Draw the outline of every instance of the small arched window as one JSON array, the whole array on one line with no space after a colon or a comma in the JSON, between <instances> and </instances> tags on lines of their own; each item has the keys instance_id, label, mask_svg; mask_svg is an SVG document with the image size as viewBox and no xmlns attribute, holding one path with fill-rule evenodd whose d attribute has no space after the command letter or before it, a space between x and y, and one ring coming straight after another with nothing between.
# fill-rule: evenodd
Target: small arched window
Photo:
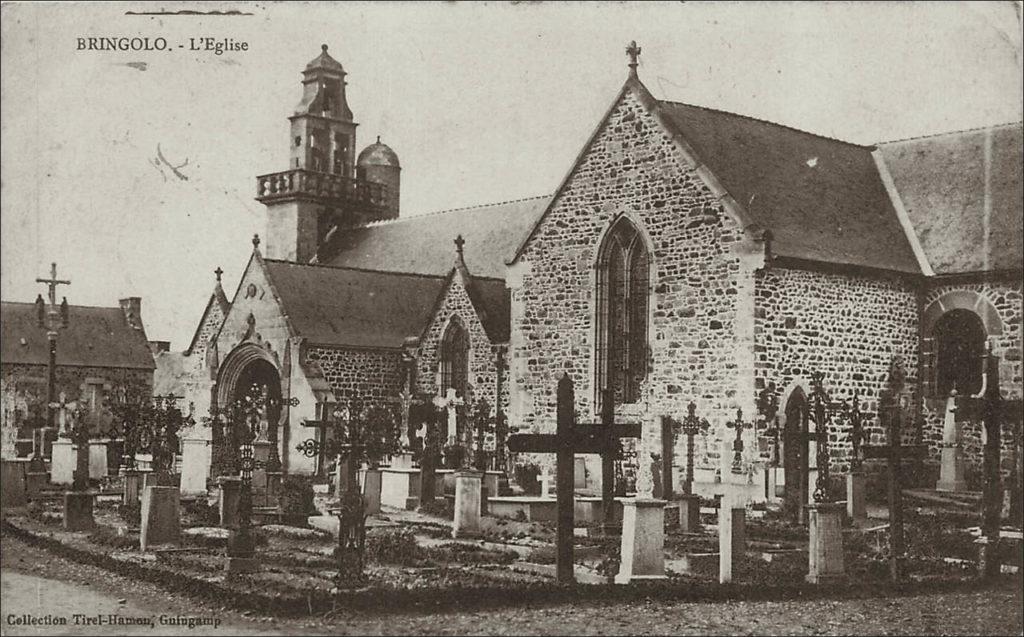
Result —
<instances>
[{"instance_id":1,"label":"small arched window","mask_svg":"<svg viewBox=\"0 0 1024 637\"><path fill-rule=\"evenodd\" d=\"M468 360L470 345L468 333L459 320L452 320L444 333L441 344L440 359L441 385L438 389L443 396L449 388L453 388L458 397L466 398L468 389Z\"/></svg>"},{"instance_id":2,"label":"small arched window","mask_svg":"<svg viewBox=\"0 0 1024 637\"><path fill-rule=\"evenodd\" d=\"M935 386L938 398L947 396L954 387L959 395L974 394L981 390L982 379L982 359L987 333L980 317L970 310L956 309L943 314L936 323L934 328L935 366Z\"/></svg>"},{"instance_id":3,"label":"small arched window","mask_svg":"<svg viewBox=\"0 0 1024 637\"><path fill-rule=\"evenodd\" d=\"M642 237L634 224L623 217L618 219L606 236L600 250L597 265L597 358L595 387L599 403L602 388L612 389L617 404L638 402L641 383L646 377L647 370L649 271L649 256Z\"/></svg>"}]
</instances>

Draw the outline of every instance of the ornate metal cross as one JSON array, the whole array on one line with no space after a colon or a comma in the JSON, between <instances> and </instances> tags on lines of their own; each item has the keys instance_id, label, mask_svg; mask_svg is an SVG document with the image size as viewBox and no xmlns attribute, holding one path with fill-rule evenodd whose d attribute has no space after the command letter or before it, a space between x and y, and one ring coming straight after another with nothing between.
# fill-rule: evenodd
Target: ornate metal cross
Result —
<instances>
[{"instance_id":1,"label":"ornate metal cross","mask_svg":"<svg viewBox=\"0 0 1024 637\"><path fill-rule=\"evenodd\" d=\"M759 393L757 404L759 413L763 416L768 427L764 432L772 437L772 453L770 463L770 467L778 467L780 463L780 430L778 417L779 399L774 381L769 381L766 387Z\"/></svg>"},{"instance_id":2,"label":"ornate metal cross","mask_svg":"<svg viewBox=\"0 0 1024 637\"><path fill-rule=\"evenodd\" d=\"M696 413L696 404L691 401L687 407L687 415L680 421L673 421L673 427L677 434L683 434L687 436L686 469L685 479L683 485L683 491L685 495L692 495L692 487L694 476L694 438L697 434L707 432L711 425L705 418L698 417Z\"/></svg>"},{"instance_id":3,"label":"ornate metal cross","mask_svg":"<svg viewBox=\"0 0 1024 637\"><path fill-rule=\"evenodd\" d=\"M750 422L743 421L743 414L741 408L737 408L735 421L726 422L726 427L735 430L735 438L733 444L733 451L734 453L731 470L733 474L739 474L743 473L743 465L742 456L744 448L744 443L742 439L742 433L744 429L752 429L754 425Z\"/></svg>"}]
</instances>

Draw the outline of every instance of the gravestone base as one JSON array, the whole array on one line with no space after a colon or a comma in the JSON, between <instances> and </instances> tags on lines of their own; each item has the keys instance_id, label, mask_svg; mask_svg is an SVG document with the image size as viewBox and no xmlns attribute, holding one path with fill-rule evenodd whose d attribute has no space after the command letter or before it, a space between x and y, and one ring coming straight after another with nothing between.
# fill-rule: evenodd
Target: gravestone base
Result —
<instances>
[{"instance_id":1,"label":"gravestone base","mask_svg":"<svg viewBox=\"0 0 1024 637\"><path fill-rule=\"evenodd\" d=\"M95 529L95 520L93 516L94 493L87 491L64 492L64 512L63 529L70 531L83 531Z\"/></svg>"},{"instance_id":2,"label":"gravestone base","mask_svg":"<svg viewBox=\"0 0 1024 637\"><path fill-rule=\"evenodd\" d=\"M60 438L52 443L52 447L50 479L51 483L57 485L71 485L73 481L73 473L76 463L75 452L76 448L70 440L66 438Z\"/></svg>"},{"instance_id":3,"label":"gravestone base","mask_svg":"<svg viewBox=\"0 0 1024 637\"><path fill-rule=\"evenodd\" d=\"M24 506L30 497L27 483L28 479L26 470L29 462L18 459L3 459L0 463L2 467L2 474L0 474L0 507L17 507Z\"/></svg>"},{"instance_id":4,"label":"gravestone base","mask_svg":"<svg viewBox=\"0 0 1024 637\"><path fill-rule=\"evenodd\" d=\"M141 551L146 551L151 545L170 543L176 543L180 541L180 493L178 487L158 486L150 486L145 489L142 499L141 518L140 547Z\"/></svg>"},{"instance_id":5,"label":"gravestone base","mask_svg":"<svg viewBox=\"0 0 1024 637\"><path fill-rule=\"evenodd\" d=\"M620 568L614 579L616 584L628 584L634 581L666 579L664 568L664 509L666 500L640 498L623 501L623 519L620 555Z\"/></svg>"},{"instance_id":6,"label":"gravestone base","mask_svg":"<svg viewBox=\"0 0 1024 637\"><path fill-rule=\"evenodd\" d=\"M242 574L259 572L259 563L257 559L253 557L233 557L229 556L226 560L225 565L225 570L229 575L234 574Z\"/></svg>"},{"instance_id":7,"label":"gravestone base","mask_svg":"<svg viewBox=\"0 0 1024 637\"><path fill-rule=\"evenodd\" d=\"M692 533L699 532L701 527L700 516L700 496L693 494L686 494L678 496L679 516L679 530L685 533Z\"/></svg>"},{"instance_id":8,"label":"gravestone base","mask_svg":"<svg viewBox=\"0 0 1024 637\"><path fill-rule=\"evenodd\" d=\"M365 506L364 513L367 515L379 514L381 510L382 474L381 469L367 469L364 474L363 481L363 494Z\"/></svg>"},{"instance_id":9,"label":"gravestone base","mask_svg":"<svg viewBox=\"0 0 1024 637\"><path fill-rule=\"evenodd\" d=\"M241 480L239 477L231 476L221 476L218 481L219 492L218 505L220 524L221 528L230 528L237 526L238 518L238 505L240 496Z\"/></svg>"},{"instance_id":10,"label":"gravestone base","mask_svg":"<svg viewBox=\"0 0 1024 637\"><path fill-rule=\"evenodd\" d=\"M856 472L848 473L846 477L846 487L847 499L846 504L847 514L854 524L860 524L866 522L867 518L865 494L865 475L858 471Z\"/></svg>"},{"instance_id":11,"label":"gravestone base","mask_svg":"<svg viewBox=\"0 0 1024 637\"><path fill-rule=\"evenodd\" d=\"M940 475L935 487L936 491L959 493L967 491L967 485L964 476L964 463L962 451L957 446L943 446L941 452Z\"/></svg>"},{"instance_id":12,"label":"gravestone base","mask_svg":"<svg viewBox=\"0 0 1024 637\"><path fill-rule=\"evenodd\" d=\"M483 473L475 471L461 471L456 473L456 486L453 527L452 528L452 538L476 537L480 535L480 514L482 481Z\"/></svg>"},{"instance_id":13,"label":"gravestone base","mask_svg":"<svg viewBox=\"0 0 1024 637\"><path fill-rule=\"evenodd\" d=\"M721 584L732 582L733 569L734 565L746 552L745 529L746 509L741 507L735 507L723 501L719 509L718 516L719 556L719 579Z\"/></svg>"},{"instance_id":14,"label":"gravestone base","mask_svg":"<svg viewBox=\"0 0 1024 637\"><path fill-rule=\"evenodd\" d=\"M827 584L843 581L845 577L842 530L842 505L829 503L807 505L809 520L809 571L806 577L806 581L813 584Z\"/></svg>"}]
</instances>

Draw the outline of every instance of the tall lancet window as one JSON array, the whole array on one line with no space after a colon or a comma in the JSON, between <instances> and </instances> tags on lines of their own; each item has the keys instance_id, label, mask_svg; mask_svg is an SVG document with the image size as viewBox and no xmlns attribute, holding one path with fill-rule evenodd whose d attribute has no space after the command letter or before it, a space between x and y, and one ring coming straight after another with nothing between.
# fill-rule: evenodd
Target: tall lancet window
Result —
<instances>
[{"instance_id":1,"label":"tall lancet window","mask_svg":"<svg viewBox=\"0 0 1024 637\"><path fill-rule=\"evenodd\" d=\"M470 344L468 333L460 321L453 319L448 326L442 338L440 356L441 385L439 389L440 394L444 395L449 388L454 388L459 397L466 398L468 387L468 360Z\"/></svg>"},{"instance_id":2,"label":"tall lancet window","mask_svg":"<svg viewBox=\"0 0 1024 637\"><path fill-rule=\"evenodd\" d=\"M600 250L597 266L597 344L596 389L598 399L603 388L613 389L616 403L635 403L640 399L640 385L647 373L649 271L649 256L643 240L636 227L626 217L618 219L605 238Z\"/></svg>"}]
</instances>

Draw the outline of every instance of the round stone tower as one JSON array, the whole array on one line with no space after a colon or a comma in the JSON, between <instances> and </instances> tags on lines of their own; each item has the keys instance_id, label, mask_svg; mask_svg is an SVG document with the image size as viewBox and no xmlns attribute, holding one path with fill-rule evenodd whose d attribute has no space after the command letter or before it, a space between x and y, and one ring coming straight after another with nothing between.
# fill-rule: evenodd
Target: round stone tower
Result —
<instances>
[{"instance_id":1,"label":"round stone tower","mask_svg":"<svg viewBox=\"0 0 1024 637\"><path fill-rule=\"evenodd\" d=\"M388 146L380 141L379 135L377 141L363 149L357 159L356 173L357 179L382 184L385 188L383 200L381 219L393 219L399 217L400 191L400 174L401 168L397 154Z\"/></svg>"}]
</instances>

